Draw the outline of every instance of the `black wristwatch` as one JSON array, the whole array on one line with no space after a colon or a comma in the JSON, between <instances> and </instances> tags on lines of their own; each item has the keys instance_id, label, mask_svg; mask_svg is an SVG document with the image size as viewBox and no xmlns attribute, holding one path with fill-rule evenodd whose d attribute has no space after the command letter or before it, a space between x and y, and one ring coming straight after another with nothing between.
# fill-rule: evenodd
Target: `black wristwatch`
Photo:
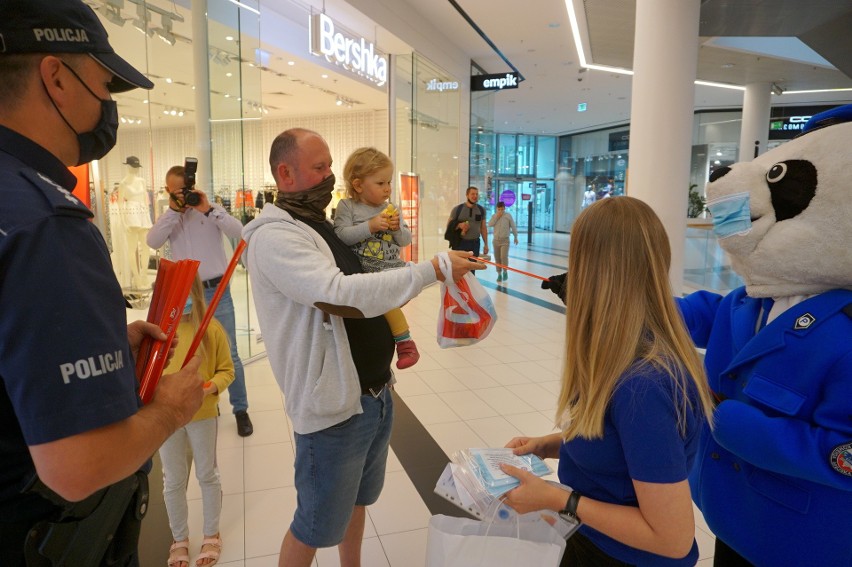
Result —
<instances>
[{"instance_id":1,"label":"black wristwatch","mask_svg":"<svg viewBox=\"0 0 852 567\"><path fill-rule=\"evenodd\" d=\"M577 514L577 508L579 500L582 495L577 490L573 490L567 500L564 509L560 510L559 514L579 523L582 521Z\"/></svg>"}]
</instances>

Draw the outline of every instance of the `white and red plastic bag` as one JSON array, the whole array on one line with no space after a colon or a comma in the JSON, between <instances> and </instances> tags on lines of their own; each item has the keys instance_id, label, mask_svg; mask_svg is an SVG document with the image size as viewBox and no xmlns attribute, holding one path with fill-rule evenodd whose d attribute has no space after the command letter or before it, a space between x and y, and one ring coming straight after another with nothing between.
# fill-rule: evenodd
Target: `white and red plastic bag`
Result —
<instances>
[{"instance_id":1,"label":"white and red plastic bag","mask_svg":"<svg viewBox=\"0 0 852 567\"><path fill-rule=\"evenodd\" d=\"M437 338L440 348L447 348L472 345L486 338L497 320L497 315L492 300L483 287L472 273L468 273L457 282L453 282L451 264L447 253L442 253L437 256L440 268L445 279L441 286L441 301L437 329Z\"/></svg>"}]
</instances>

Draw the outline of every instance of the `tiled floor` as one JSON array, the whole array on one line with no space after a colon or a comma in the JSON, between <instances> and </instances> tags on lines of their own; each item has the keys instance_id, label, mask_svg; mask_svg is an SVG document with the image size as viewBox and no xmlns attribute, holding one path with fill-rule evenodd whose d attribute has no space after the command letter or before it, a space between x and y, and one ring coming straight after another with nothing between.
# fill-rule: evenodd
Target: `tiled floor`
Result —
<instances>
[{"instance_id":1,"label":"tiled floor","mask_svg":"<svg viewBox=\"0 0 852 567\"><path fill-rule=\"evenodd\" d=\"M559 384L564 316L546 306L562 307L553 293L539 288L539 280L513 273L504 286L546 303L542 305L509 294L497 287L493 267L479 276L494 300L499 318L490 336L477 345L441 351L434 340L440 287L432 286L403 308L422 356L417 366L397 373L396 391L447 455L461 448L476 446L503 446L513 435L540 435L551 431ZM292 430L284 412L282 398L265 358L245 367L255 434L245 439L238 437L232 416L220 417L218 458L225 497L221 527L224 545L220 566L277 567L279 545L294 512ZM425 565L426 534L430 513L397 458L391 453L384 491L378 503L369 508L362 563L366 567L416 567ZM538 240L533 252L524 245L511 248L511 266L545 276L559 273L567 254L567 237L557 235L543 244ZM191 555L197 554L201 525L201 500L195 479L190 480ZM714 538L696 510L700 566L711 566ZM339 565L336 548L320 550L315 563L322 567ZM545 253L551 245L555 254Z\"/></svg>"}]
</instances>

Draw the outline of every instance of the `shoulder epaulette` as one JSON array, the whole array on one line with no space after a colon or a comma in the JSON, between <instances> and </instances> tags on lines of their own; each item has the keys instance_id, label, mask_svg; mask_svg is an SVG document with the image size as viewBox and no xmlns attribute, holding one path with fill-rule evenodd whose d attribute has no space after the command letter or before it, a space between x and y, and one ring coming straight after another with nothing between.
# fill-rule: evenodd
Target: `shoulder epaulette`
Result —
<instances>
[{"instance_id":1,"label":"shoulder epaulette","mask_svg":"<svg viewBox=\"0 0 852 567\"><path fill-rule=\"evenodd\" d=\"M90 210L78 199L69 191L48 177L40 173L33 170L22 170L21 175L30 181L33 185L39 189L55 211L81 217L88 218L93 216Z\"/></svg>"}]
</instances>

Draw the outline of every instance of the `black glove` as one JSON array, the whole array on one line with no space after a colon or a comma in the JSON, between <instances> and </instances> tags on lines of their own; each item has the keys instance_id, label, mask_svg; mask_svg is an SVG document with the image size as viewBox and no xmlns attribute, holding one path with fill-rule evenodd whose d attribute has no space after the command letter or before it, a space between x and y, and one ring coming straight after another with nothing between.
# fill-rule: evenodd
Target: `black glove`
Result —
<instances>
[{"instance_id":1,"label":"black glove","mask_svg":"<svg viewBox=\"0 0 852 567\"><path fill-rule=\"evenodd\" d=\"M566 300L566 288L565 290L567 273L566 271L565 273L549 277L547 281L542 281L541 286L542 289L549 289L561 299L565 304Z\"/></svg>"}]
</instances>

